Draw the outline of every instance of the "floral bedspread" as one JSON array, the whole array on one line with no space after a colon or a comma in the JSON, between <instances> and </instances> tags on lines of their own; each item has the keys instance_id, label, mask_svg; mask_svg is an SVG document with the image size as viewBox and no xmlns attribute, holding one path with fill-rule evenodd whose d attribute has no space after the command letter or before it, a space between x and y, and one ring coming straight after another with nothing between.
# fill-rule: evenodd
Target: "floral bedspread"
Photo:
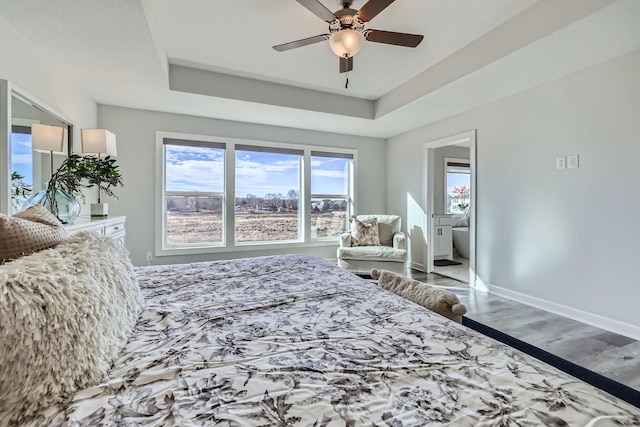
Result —
<instances>
[{"instance_id":1,"label":"floral bedspread","mask_svg":"<svg viewBox=\"0 0 640 427\"><path fill-rule=\"evenodd\" d=\"M50 413L43 425L138 426L387 426L391 427L443 425L452 426L640 426L640 410L530 357L394 295L319 258L307 255L290 255L178 265L145 267L137 269L147 306L131 338L103 383L77 393L67 408Z\"/></svg>"}]
</instances>

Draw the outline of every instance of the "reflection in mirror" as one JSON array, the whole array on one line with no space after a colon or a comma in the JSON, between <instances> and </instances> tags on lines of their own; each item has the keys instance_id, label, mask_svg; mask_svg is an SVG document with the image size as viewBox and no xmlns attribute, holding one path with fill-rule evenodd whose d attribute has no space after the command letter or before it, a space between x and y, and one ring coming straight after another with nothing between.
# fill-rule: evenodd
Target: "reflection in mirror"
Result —
<instances>
[{"instance_id":1,"label":"reflection in mirror","mask_svg":"<svg viewBox=\"0 0 640 427\"><path fill-rule=\"evenodd\" d=\"M10 143L11 201L11 213L18 212L23 201L32 194L46 187L45 183L51 175L51 167L55 170L60 166L70 151L66 148L64 153L41 152L34 150L32 142L32 130L34 124L41 124L63 128L67 130L66 134L71 135L70 125L62 121L14 91L11 97L11 126Z\"/></svg>"}]
</instances>

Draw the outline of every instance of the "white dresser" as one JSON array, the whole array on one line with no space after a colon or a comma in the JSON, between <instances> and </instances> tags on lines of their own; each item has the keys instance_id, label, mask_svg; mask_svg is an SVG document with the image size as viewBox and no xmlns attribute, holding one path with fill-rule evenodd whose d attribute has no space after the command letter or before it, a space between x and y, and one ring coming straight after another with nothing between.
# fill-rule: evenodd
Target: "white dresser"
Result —
<instances>
[{"instance_id":1,"label":"white dresser","mask_svg":"<svg viewBox=\"0 0 640 427\"><path fill-rule=\"evenodd\" d=\"M126 216L118 216L103 218L96 218L80 216L71 224L65 226L66 229L71 235L83 231L92 231L102 235L111 237L124 246L126 246L126 234L125 230Z\"/></svg>"}]
</instances>

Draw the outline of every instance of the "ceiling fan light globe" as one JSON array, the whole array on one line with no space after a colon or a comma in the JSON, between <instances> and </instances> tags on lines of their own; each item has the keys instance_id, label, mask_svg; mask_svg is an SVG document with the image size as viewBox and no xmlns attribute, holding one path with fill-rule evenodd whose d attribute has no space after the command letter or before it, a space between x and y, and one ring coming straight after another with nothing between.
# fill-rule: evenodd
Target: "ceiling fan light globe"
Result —
<instances>
[{"instance_id":1,"label":"ceiling fan light globe","mask_svg":"<svg viewBox=\"0 0 640 427\"><path fill-rule=\"evenodd\" d=\"M350 29L343 29L334 33L333 33L329 39L329 45L332 51L338 56L342 58L354 56L360 51L364 43L364 36L361 32Z\"/></svg>"}]
</instances>

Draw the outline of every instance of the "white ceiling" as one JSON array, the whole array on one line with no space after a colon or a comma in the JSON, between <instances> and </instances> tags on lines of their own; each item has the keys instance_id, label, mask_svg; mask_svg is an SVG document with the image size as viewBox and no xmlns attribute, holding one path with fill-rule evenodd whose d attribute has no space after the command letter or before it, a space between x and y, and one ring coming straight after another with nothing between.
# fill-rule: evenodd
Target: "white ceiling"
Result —
<instances>
[{"instance_id":1,"label":"white ceiling","mask_svg":"<svg viewBox=\"0 0 640 427\"><path fill-rule=\"evenodd\" d=\"M37 46L43 54L64 69L98 103L226 119L369 136L389 137L563 76L640 48L640 0L631 0L397 0L366 26L370 28L426 35L421 45L413 49L368 42L354 60L354 70L349 73L349 89L344 89L345 75L338 72L338 59L324 42L281 53L272 50L271 46L327 32L327 24L293 0L7 0L0 0L0 13ZM338 0L321 0L330 11L339 9ZM354 0L353 8L360 9L366 0Z\"/></svg>"},{"instance_id":2,"label":"white ceiling","mask_svg":"<svg viewBox=\"0 0 640 427\"><path fill-rule=\"evenodd\" d=\"M162 0L153 3L152 13L159 24L159 37L172 63L193 66L227 73L371 99L376 99L427 68L533 4L537 0L484 0L480 2L465 0L430 1L420 0L397 0L372 20L366 28L420 34L425 36L424 42L414 49L369 42L354 59L354 70L349 73L350 83L348 91L344 89L344 76L338 72L338 58L330 49L327 41L281 53L272 49L273 45L327 33L329 25L294 0L226 0L216 1L204 0L188 2L195 7L184 8L183 2ZM340 9L338 0L323 0L323 4L332 11ZM354 0L352 7L358 9L365 4L366 0Z\"/></svg>"}]
</instances>

